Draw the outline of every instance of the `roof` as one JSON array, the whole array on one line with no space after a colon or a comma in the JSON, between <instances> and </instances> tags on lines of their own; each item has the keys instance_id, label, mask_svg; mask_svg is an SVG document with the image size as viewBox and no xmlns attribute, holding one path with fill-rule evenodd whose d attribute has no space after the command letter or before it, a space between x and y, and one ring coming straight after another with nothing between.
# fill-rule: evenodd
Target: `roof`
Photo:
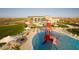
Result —
<instances>
[{"instance_id":1,"label":"roof","mask_svg":"<svg viewBox=\"0 0 79 59\"><path fill-rule=\"evenodd\" d=\"M10 36L6 36L8 37L4 37L4 38L0 40L0 43L7 43L13 40L17 40Z\"/></svg>"}]
</instances>

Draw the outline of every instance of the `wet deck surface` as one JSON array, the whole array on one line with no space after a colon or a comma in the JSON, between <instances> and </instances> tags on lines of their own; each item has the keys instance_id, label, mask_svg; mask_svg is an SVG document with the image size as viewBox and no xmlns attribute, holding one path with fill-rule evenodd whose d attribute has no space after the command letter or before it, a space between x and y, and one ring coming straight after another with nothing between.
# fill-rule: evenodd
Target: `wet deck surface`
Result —
<instances>
[{"instance_id":1,"label":"wet deck surface","mask_svg":"<svg viewBox=\"0 0 79 59\"><path fill-rule=\"evenodd\" d=\"M33 37L32 41L33 49L36 50L79 50L79 40L77 40L66 35L62 33L57 33L59 32L52 31L52 35L56 37L60 42L60 44L56 46L51 42L50 41L46 43L43 45L42 44L44 41L44 34L46 33L42 32L38 33Z\"/></svg>"}]
</instances>

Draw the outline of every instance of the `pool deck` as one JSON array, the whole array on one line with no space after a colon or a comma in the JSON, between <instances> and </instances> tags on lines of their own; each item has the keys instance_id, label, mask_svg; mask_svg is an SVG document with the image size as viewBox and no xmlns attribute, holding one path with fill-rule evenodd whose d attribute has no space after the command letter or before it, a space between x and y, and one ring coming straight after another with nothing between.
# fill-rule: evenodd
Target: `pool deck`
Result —
<instances>
[{"instance_id":1,"label":"pool deck","mask_svg":"<svg viewBox=\"0 0 79 59\"><path fill-rule=\"evenodd\" d=\"M19 48L22 50L32 50L33 49L32 44L32 40L33 36L37 33L37 29L33 30L32 29L27 37L28 38L24 44Z\"/></svg>"},{"instance_id":2,"label":"pool deck","mask_svg":"<svg viewBox=\"0 0 79 59\"><path fill-rule=\"evenodd\" d=\"M71 33L67 31L60 28L61 29L57 28L52 30L60 33L63 33L69 36L78 40L79 40L79 36L75 36Z\"/></svg>"}]
</instances>

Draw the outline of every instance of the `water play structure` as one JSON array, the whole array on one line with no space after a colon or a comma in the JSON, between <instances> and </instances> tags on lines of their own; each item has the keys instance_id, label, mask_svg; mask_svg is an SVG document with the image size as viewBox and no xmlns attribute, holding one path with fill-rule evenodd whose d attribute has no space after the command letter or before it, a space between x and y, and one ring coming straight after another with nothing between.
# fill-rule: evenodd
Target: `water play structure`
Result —
<instances>
[{"instance_id":1,"label":"water play structure","mask_svg":"<svg viewBox=\"0 0 79 59\"><path fill-rule=\"evenodd\" d=\"M54 26L51 26L55 24L51 23L50 18L51 17L46 17L47 22L46 23L45 33L44 38L45 41L42 43L44 44L48 42L49 41L56 45L59 43L59 40L54 37L51 33L53 29L51 28Z\"/></svg>"}]
</instances>

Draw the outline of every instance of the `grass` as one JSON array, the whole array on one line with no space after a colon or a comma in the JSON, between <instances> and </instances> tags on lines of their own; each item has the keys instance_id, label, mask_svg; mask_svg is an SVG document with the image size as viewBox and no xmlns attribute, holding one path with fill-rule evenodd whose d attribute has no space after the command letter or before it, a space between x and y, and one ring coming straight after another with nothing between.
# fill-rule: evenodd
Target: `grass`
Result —
<instances>
[{"instance_id":1,"label":"grass","mask_svg":"<svg viewBox=\"0 0 79 59\"><path fill-rule=\"evenodd\" d=\"M69 29L67 30L73 34L77 34L79 37L79 29Z\"/></svg>"},{"instance_id":2,"label":"grass","mask_svg":"<svg viewBox=\"0 0 79 59\"><path fill-rule=\"evenodd\" d=\"M68 26L64 25L58 25L58 27L64 28L68 28Z\"/></svg>"},{"instance_id":3,"label":"grass","mask_svg":"<svg viewBox=\"0 0 79 59\"><path fill-rule=\"evenodd\" d=\"M3 26L0 26L0 39L6 36L11 35L15 35L23 31L25 27L25 25L23 24L18 24L16 25Z\"/></svg>"}]
</instances>

